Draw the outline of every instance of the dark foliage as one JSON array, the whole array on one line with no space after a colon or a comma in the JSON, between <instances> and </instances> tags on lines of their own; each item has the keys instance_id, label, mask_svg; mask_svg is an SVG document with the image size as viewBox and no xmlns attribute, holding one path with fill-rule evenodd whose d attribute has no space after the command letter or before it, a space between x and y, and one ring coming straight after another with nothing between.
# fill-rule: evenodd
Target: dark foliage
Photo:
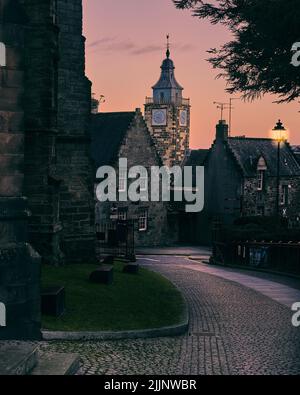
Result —
<instances>
[{"instance_id":1,"label":"dark foliage","mask_svg":"<svg viewBox=\"0 0 300 395\"><path fill-rule=\"evenodd\" d=\"M300 241L300 229L289 229L288 224L286 219L282 218L279 223L277 217L244 217L235 221L235 222L232 226L228 226L223 229L222 239L227 242L236 241L269 241L279 242Z\"/></svg>"},{"instance_id":2,"label":"dark foliage","mask_svg":"<svg viewBox=\"0 0 300 395\"><path fill-rule=\"evenodd\" d=\"M222 69L218 77L224 77L228 83L227 91L231 94L242 92L245 99L254 99L268 93L279 95L277 102L290 102L298 98L300 93L300 67L296 67L291 64L293 54L291 50L294 43L300 42L300 0L215 0L207 3L202 0L173 0L178 9L191 9L194 16L204 19L208 19L214 24L221 23L228 27L232 33L233 39L218 49L212 49L208 51L211 55L209 61L215 68Z\"/></svg>"}]
</instances>

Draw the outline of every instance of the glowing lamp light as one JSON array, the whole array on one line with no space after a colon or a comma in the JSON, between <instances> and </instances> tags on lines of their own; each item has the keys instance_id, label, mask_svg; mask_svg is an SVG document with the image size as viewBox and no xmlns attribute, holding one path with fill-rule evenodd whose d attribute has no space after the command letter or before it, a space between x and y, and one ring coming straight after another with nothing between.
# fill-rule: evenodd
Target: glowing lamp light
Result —
<instances>
[{"instance_id":1,"label":"glowing lamp light","mask_svg":"<svg viewBox=\"0 0 300 395\"><path fill-rule=\"evenodd\" d=\"M288 140L288 132L281 121L280 119L272 131L272 137L275 141L280 143Z\"/></svg>"}]
</instances>

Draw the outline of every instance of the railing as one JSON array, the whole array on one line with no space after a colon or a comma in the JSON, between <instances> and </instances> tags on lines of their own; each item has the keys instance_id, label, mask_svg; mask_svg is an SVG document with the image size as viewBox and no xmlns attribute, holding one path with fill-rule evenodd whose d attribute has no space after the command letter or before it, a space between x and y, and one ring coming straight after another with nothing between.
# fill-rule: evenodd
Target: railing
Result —
<instances>
[{"instance_id":1,"label":"railing","mask_svg":"<svg viewBox=\"0 0 300 395\"><path fill-rule=\"evenodd\" d=\"M96 224L96 254L99 261L107 256L122 257L130 258L135 255L134 232L134 220L109 220L107 221L101 221Z\"/></svg>"},{"instance_id":2,"label":"railing","mask_svg":"<svg viewBox=\"0 0 300 395\"><path fill-rule=\"evenodd\" d=\"M181 105L184 106L190 106L190 99L184 98L179 99L175 100L157 99L155 101L153 97L146 97L146 99L145 103L148 104L175 104L179 106Z\"/></svg>"},{"instance_id":3,"label":"railing","mask_svg":"<svg viewBox=\"0 0 300 395\"><path fill-rule=\"evenodd\" d=\"M240 242L236 241L231 243L217 242L214 243L213 252L213 259L215 263L223 265L235 265L275 271L296 274L300 274L300 242L287 242L283 243L277 242L258 242L254 241L250 242Z\"/></svg>"}]
</instances>

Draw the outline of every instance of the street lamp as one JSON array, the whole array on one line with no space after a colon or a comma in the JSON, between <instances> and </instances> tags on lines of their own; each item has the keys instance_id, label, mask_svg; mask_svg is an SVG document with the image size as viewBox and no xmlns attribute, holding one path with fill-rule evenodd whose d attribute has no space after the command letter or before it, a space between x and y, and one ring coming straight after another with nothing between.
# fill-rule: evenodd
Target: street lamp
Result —
<instances>
[{"instance_id":1,"label":"street lamp","mask_svg":"<svg viewBox=\"0 0 300 395\"><path fill-rule=\"evenodd\" d=\"M280 157L281 153L280 148L281 150L281 143L285 141L286 139L286 130L283 125L283 124L280 119L273 130L274 135L275 139L276 140L278 145L277 148L277 184L276 205L276 214L279 219L280 215L280 162L281 158Z\"/></svg>"}]
</instances>

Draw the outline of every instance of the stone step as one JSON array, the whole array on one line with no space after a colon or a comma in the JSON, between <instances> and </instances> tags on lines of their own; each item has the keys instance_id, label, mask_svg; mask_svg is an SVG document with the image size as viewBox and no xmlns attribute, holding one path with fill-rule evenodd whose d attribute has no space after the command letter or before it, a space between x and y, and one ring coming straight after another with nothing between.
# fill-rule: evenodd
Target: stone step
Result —
<instances>
[{"instance_id":1,"label":"stone step","mask_svg":"<svg viewBox=\"0 0 300 395\"><path fill-rule=\"evenodd\" d=\"M29 375L34 368L37 364L38 360L38 354L36 346L31 345L27 343L18 343L14 344L9 342L7 343L0 343L0 375Z\"/></svg>"},{"instance_id":2,"label":"stone step","mask_svg":"<svg viewBox=\"0 0 300 395\"><path fill-rule=\"evenodd\" d=\"M30 374L34 376L68 376L75 375L79 371L80 365L80 357L76 354L72 354L50 353L44 353L39 355L38 362L37 364Z\"/></svg>"}]
</instances>

